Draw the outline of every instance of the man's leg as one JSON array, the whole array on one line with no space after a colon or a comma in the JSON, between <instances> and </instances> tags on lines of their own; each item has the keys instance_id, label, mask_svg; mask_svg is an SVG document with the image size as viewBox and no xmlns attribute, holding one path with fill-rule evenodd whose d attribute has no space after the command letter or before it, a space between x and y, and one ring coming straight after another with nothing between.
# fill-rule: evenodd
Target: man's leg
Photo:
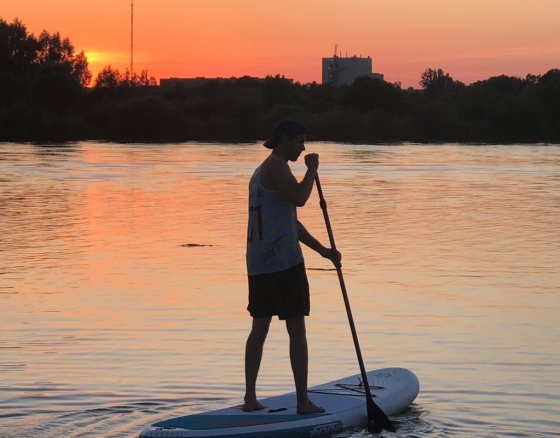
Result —
<instances>
[{"instance_id":1,"label":"man's leg","mask_svg":"<svg viewBox=\"0 0 560 438\"><path fill-rule=\"evenodd\" d=\"M305 323L304 315L293 319L286 320L286 326L289 334L290 342L290 359L295 382L297 398L297 414L317 413L324 412L324 408L316 406L308 399L307 390L308 366L308 353Z\"/></svg>"},{"instance_id":2,"label":"man's leg","mask_svg":"<svg viewBox=\"0 0 560 438\"><path fill-rule=\"evenodd\" d=\"M245 360L245 368L246 390L244 400L243 411L248 412L265 408L257 401L256 390L256 382L262 358L263 348L272 317L265 317L263 318L253 318L252 329L246 343Z\"/></svg>"}]
</instances>

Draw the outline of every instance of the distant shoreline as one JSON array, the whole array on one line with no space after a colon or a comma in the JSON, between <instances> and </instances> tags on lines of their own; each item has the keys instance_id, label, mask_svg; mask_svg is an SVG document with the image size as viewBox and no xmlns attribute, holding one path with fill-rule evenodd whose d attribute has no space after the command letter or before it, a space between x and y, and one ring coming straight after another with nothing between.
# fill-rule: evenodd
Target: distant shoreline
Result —
<instances>
[{"instance_id":1,"label":"distant shoreline","mask_svg":"<svg viewBox=\"0 0 560 438\"><path fill-rule=\"evenodd\" d=\"M359 78L352 85L335 88L327 85L294 83L281 77L270 77L260 82L248 78L222 84L212 83L200 86L163 91L157 87L101 88L89 89L57 110L47 110L31 102L17 102L0 112L0 142L53 142L98 141L152 144L190 142L251 143L267 138L271 128L279 119L287 117L299 120L308 127L308 141L322 141L371 144L412 142L421 144L436 143L507 144L560 143L560 84L560 70L552 72L553 86L547 87L515 78L499 77L469 86L454 84L440 88L410 91L377 79ZM558 100L552 99L556 92Z\"/></svg>"},{"instance_id":2,"label":"distant shoreline","mask_svg":"<svg viewBox=\"0 0 560 438\"><path fill-rule=\"evenodd\" d=\"M528 74L523 78L500 75L468 85L454 79L441 69L427 68L420 77L421 90L402 89L400 83L388 83L379 77L359 76L348 86L334 80L328 81L338 85L310 83L302 84L278 75L260 79L247 76L225 80L203 78L193 81L173 81L162 87L144 70L138 74L106 66L93 81L85 53L75 53L70 39L44 31L37 37L27 32L25 25L17 19L9 23L0 18L0 30L5 37L0 73L0 142L67 142L88 140L127 143L221 142L226 143L254 142L267 137L273 125L282 118L293 118L308 126L308 140L372 144L409 142L416 143L474 143L497 144L532 143L560 143L560 69L554 68L543 75ZM336 79L339 73L328 73L327 78Z\"/></svg>"}]
</instances>

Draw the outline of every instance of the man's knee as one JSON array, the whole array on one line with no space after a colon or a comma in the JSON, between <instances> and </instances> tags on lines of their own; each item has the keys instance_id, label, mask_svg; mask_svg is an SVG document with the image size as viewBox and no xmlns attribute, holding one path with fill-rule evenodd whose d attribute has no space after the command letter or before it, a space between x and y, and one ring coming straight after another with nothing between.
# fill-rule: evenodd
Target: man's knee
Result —
<instances>
[{"instance_id":1,"label":"man's knee","mask_svg":"<svg viewBox=\"0 0 560 438\"><path fill-rule=\"evenodd\" d=\"M255 338L262 339L266 338L270 325L272 317L265 317L263 318L253 318L253 322L252 326L251 335Z\"/></svg>"}]
</instances>

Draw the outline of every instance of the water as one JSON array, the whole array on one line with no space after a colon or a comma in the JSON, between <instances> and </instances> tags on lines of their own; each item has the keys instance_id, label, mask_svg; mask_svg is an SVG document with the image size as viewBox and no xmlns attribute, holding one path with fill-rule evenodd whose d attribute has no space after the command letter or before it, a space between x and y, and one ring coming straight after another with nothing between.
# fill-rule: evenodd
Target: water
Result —
<instances>
[{"instance_id":1,"label":"water","mask_svg":"<svg viewBox=\"0 0 560 438\"><path fill-rule=\"evenodd\" d=\"M243 394L243 351L251 320L245 310L247 293L244 260L248 178L268 151L257 145L128 145L81 143L66 146L0 145L0 437L135 437L145 425L161 419L239 403ZM560 149L556 146L497 146L435 145L369 146L310 143L307 150L321 153L320 174L337 245L343 254L343 270L367 369L401 365L414 371L421 381L421 391L413 407L395 419L401 437L551 437L560 435L560 201ZM311 386L359 372L336 274L321 257L304 249L312 291L312 312L308 320ZM257 388L263 397L293 390L285 328L274 320L267 342ZM299 213L302 221L319 240L328 241L316 193ZM366 430L348 431L339 436L366 437ZM296 162L293 170L301 179L305 165Z\"/></svg>"}]
</instances>

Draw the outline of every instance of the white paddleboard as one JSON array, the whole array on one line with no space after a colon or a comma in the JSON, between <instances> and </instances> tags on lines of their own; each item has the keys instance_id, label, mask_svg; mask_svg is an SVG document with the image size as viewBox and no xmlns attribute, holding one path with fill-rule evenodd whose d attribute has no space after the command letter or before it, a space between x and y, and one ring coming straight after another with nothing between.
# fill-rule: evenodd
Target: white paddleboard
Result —
<instances>
[{"instance_id":1,"label":"white paddleboard","mask_svg":"<svg viewBox=\"0 0 560 438\"><path fill-rule=\"evenodd\" d=\"M338 432L346 428L367 426L367 414L365 393L360 374L309 388L309 397L316 404L325 408L326 413L302 415L296 414L296 399L295 392L260 400L265 409L248 413L243 412L240 405L232 407L169 419L148 426L140 433L140 438L228 437L233 438L270 438L277 437L288 438L311 437ZM413 402L419 391L419 381L411 371L403 368L386 368L368 372L367 376L374 402L388 415L401 413Z\"/></svg>"}]
</instances>

